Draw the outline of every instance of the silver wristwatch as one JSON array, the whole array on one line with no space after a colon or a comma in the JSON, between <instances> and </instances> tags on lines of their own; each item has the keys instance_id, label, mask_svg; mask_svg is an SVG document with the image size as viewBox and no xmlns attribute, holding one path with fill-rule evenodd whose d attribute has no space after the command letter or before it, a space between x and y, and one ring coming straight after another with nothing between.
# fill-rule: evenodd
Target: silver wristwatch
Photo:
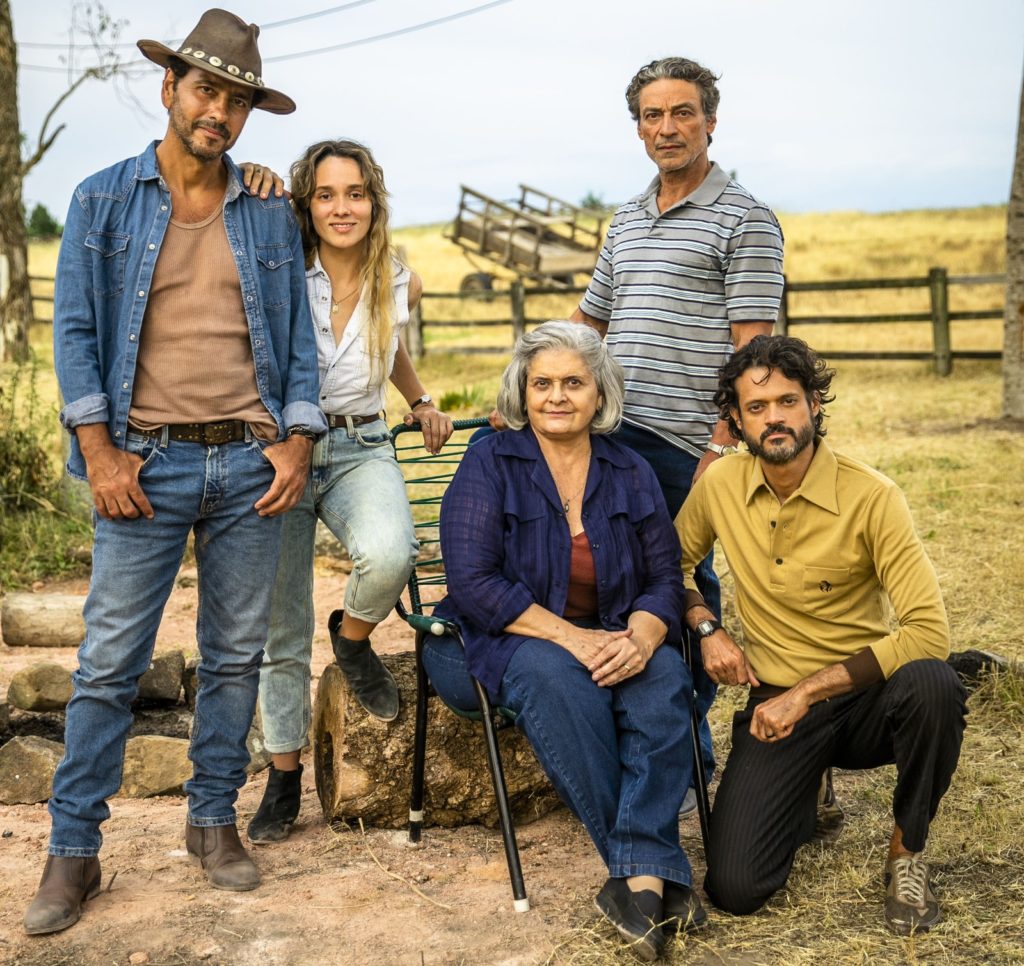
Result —
<instances>
[{"instance_id":1,"label":"silver wristwatch","mask_svg":"<svg viewBox=\"0 0 1024 966\"><path fill-rule=\"evenodd\" d=\"M713 452L719 456L724 456L733 454L739 451L735 445L725 445L712 442L708 442L705 447L707 451Z\"/></svg>"}]
</instances>

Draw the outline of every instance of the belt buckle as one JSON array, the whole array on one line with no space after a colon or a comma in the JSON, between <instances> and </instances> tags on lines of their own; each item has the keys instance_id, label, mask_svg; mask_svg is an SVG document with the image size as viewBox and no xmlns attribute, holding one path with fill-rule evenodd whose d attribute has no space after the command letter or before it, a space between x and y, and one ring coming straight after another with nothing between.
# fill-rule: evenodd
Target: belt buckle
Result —
<instances>
[{"instance_id":1,"label":"belt buckle","mask_svg":"<svg viewBox=\"0 0 1024 966\"><path fill-rule=\"evenodd\" d=\"M206 424L201 427L201 440L204 445L219 445L230 442L233 434L233 425L229 422L214 423Z\"/></svg>"}]
</instances>

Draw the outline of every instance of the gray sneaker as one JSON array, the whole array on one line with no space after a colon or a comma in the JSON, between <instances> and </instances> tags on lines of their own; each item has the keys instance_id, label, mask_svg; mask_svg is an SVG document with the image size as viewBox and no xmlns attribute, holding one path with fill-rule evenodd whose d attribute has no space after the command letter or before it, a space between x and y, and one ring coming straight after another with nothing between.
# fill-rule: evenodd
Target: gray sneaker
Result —
<instances>
[{"instance_id":1,"label":"gray sneaker","mask_svg":"<svg viewBox=\"0 0 1024 966\"><path fill-rule=\"evenodd\" d=\"M941 920L941 911L930 887L930 868L921 857L921 853L908 853L886 863L887 894L884 910L886 923L896 934L903 935L926 931Z\"/></svg>"}]
</instances>

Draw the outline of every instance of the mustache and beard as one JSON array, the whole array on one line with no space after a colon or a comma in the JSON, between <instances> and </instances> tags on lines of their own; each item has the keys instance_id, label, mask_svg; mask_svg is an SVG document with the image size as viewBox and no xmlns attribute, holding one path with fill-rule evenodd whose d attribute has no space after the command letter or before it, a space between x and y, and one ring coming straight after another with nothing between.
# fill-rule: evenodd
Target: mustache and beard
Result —
<instances>
[{"instance_id":1,"label":"mustache and beard","mask_svg":"<svg viewBox=\"0 0 1024 966\"><path fill-rule=\"evenodd\" d=\"M751 453L770 465L784 465L792 461L812 443L815 435L813 423L809 422L796 431L782 424L768 424L759 437L755 438L741 428L744 440ZM774 442L766 445L765 441L774 434L784 434L791 437L791 441Z\"/></svg>"},{"instance_id":2,"label":"mustache and beard","mask_svg":"<svg viewBox=\"0 0 1024 966\"><path fill-rule=\"evenodd\" d=\"M231 133L225 125L212 120L202 119L189 123L184 116L176 100L170 112L172 130L188 153L197 159L206 162L219 160L232 144ZM212 147L205 146L205 136L194 133L201 127L214 131L224 139Z\"/></svg>"}]
</instances>

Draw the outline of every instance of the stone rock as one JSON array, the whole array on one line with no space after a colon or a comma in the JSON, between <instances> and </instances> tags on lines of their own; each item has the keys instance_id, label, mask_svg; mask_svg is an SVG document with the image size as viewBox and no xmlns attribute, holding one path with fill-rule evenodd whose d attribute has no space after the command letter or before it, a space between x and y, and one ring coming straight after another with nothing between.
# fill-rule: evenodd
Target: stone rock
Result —
<instances>
[{"instance_id":1,"label":"stone rock","mask_svg":"<svg viewBox=\"0 0 1024 966\"><path fill-rule=\"evenodd\" d=\"M158 701L176 703L180 697L185 666L185 657L181 650L170 650L154 654L149 668L143 675L139 683L138 699L146 701Z\"/></svg>"},{"instance_id":2,"label":"stone rock","mask_svg":"<svg viewBox=\"0 0 1024 966\"><path fill-rule=\"evenodd\" d=\"M188 740L155 736L140 736L128 740L126 747L122 784L119 794L126 797L143 798L159 795L183 795L183 784L192 776L192 764L187 757L189 746Z\"/></svg>"},{"instance_id":3,"label":"stone rock","mask_svg":"<svg viewBox=\"0 0 1024 966\"><path fill-rule=\"evenodd\" d=\"M143 951L138 951L133 953L129 957L129 963L132 966L143 966L151 961L147 952Z\"/></svg>"},{"instance_id":4,"label":"stone rock","mask_svg":"<svg viewBox=\"0 0 1024 966\"><path fill-rule=\"evenodd\" d=\"M85 597L81 595L16 593L5 595L0 612L0 626L6 646L77 647L85 637L83 613Z\"/></svg>"},{"instance_id":5,"label":"stone rock","mask_svg":"<svg viewBox=\"0 0 1024 966\"><path fill-rule=\"evenodd\" d=\"M12 677L8 690L7 700L10 705L26 711L55 711L62 710L70 700L72 695L71 675L67 669L53 662L38 662L15 673Z\"/></svg>"},{"instance_id":6,"label":"stone rock","mask_svg":"<svg viewBox=\"0 0 1024 966\"><path fill-rule=\"evenodd\" d=\"M256 712L247 737L247 747L251 760L245 771L250 775L255 774L269 766L271 762L271 753L266 749L259 706L257 705Z\"/></svg>"},{"instance_id":7,"label":"stone rock","mask_svg":"<svg viewBox=\"0 0 1024 966\"><path fill-rule=\"evenodd\" d=\"M10 729L11 710L9 705L5 702L0 702L0 745L6 740L3 736L7 735Z\"/></svg>"},{"instance_id":8,"label":"stone rock","mask_svg":"<svg viewBox=\"0 0 1024 966\"><path fill-rule=\"evenodd\" d=\"M64 753L64 745L34 736L12 738L0 750L0 801L4 804L31 804L45 801L50 797L54 772Z\"/></svg>"},{"instance_id":9,"label":"stone rock","mask_svg":"<svg viewBox=\"0 0 1024 966\"><path fill-rule=\"evenodd\" d=\"M186 661L182 677L185 700L187 707L194 712L195 708L195 700L198 687L198 680L197 671L199 663L199 658L190 658Z\"/></svg>"}]
</instances>

